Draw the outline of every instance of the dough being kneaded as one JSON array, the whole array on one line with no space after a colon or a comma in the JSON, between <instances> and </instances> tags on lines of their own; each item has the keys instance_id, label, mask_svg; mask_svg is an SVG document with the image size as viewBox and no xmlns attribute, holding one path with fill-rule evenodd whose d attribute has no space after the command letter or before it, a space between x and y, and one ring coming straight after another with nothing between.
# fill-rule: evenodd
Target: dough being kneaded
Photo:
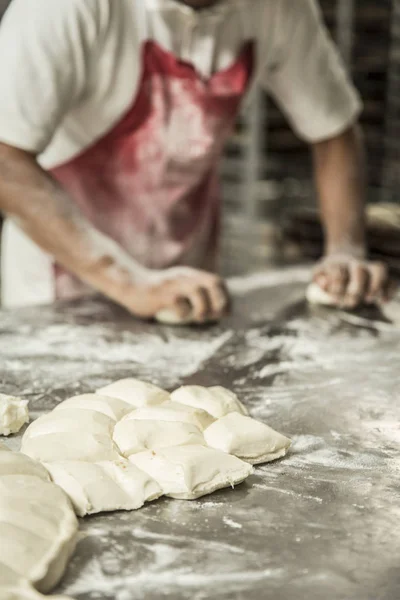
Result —
<instances>
[{"instance_id":1,"label":"dough being kneaded","mask_svg":"<svg viewBox=\"0 0 400 600\"><path fill-rule=\"evenodd\" d=\"M314 282L307 287L306 294L306 299L310 304L326 306L332 306L332 307L336 305L334 298L328 293L322 289L319 285Z\"/></svg>"},{"instance_id":2,"label":"dough being kneaded","mask_svg":"<svg viewBox=\"0 0 400 600\"><path fill-rule=\"evenodd\" d=\"M195 499L223 488L233 487L246 479L253 471L252 466L231 455L204 446L194 445L186 445L166 448L155 451L148 451L132 455L129 460L156 480L167 496L179 499Z\"/></svg>"},{"instance_id":3,"label":"dough being kneaded","mask_svg":"<svg viewBox=\"0 0 400 600\"><path fill-rule=\"evenodd\" d=\"M291 445L291 441L265 424L252 418L236 413L231 413L218 420L205 430L204 435L206 442L209 446L234 455L251 464L259 464L273 461L284 456Z\"/></svg>"},{"instance_id":4,"label":"dough being kneaded","mask_svg":"<svg viewBox=\"0 0 400 600\"><path fill-rule=\"evenodd\" d=\"M233 392L221 386L205 387L193 385L189 386L183 386L174 391L171 395L172 401L207 411L210 414L215 418L219 418L231 412L236 412L247 415L248 411Z\"/></svg>"}]
</instances>

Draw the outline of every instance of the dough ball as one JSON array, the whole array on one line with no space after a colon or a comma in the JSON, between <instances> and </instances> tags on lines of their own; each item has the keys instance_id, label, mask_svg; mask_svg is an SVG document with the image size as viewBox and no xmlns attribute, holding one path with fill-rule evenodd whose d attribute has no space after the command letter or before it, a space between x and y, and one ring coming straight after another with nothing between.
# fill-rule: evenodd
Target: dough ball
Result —
<instances>
[{"instance_id":1,"label":"dough ball","mask_svg":"<svg viewBox=\"0 0 400 600\"><path fill-rule=\"evenodd\" d=\"M135 510L142 507L146 501L150 501L160 497L162 493L160 486L148 475L124 459L114 462L103 462L95 464L80 461L52 462L45 465L49 472L54 483L61 487L70 499L77 515L81 517L90 514L119 510Z\"/></svg>"},{"instance_id":2,"label":"dough ball","mask_svg":"<svg viewBox=\"0 0 400 600\"><path fill-rule=\"evenodd\" d=\"M335 301L332 296L325 291L320 288L317 283L312 282L308 287L306 291L306 297L307 301L311 304L317 305L332 306L336 305Z\"/></svg>"},{"instance_id":3,"label":"dough ball","mask_svg":"<svg viewBox=\"0 0 400 600\"><path fill-rule=\"evenodd\" d=\"M186 317L182 317L177 313L171 309L163 309L158 312L155 316L156 321L162 324L171 325L185 325L193 323L193 319L189 316Z\"/></svg>"},{"instance_id":4,"label":"dough ball","mask_svg":"<svg viewBox=\"0 0 400 600\"><path fill-rule=\"evenodd\" d=\"M174 445L205 445L204 437L198 427L192 424L178 421L154 420L138 420L132 418L134 412L123 419L115 426L113 438L121 453L127 458L133 454L147 450L156 450Z\"/></svg>"},{"instance_id":5,"label":"dough ball","mask_svg":"<svg viewBox=\"0 0 400 600\"><path fill-rule=\"evenodd\" d=\"M265 424L252 418L236 413L231 413L218 420L205 430L204 435L206 441L209 446L234 455L252 464L259 464L273 461L284 456L291 445L291 441Z\"/></svg>"},{"instance_id":6,"label":"dough ball","mask_svg":"<svg viewBox=\"0 0 400 600\"><path fill-rule=\"evenodd\" d=\"M29 422L28 402L20 399L2 394L0 394L0 435L8 436L19 432L25 423Z\"/></svg>"},{"instance_id":7,"label":"dough ball","mask_svg":"<svg viewBox=\"0 0 400 600\"><path fill-rule=\"evenodd\" d=\"M173 498L182 499L195 499L223 488L230 488L246 479L253 471L252 467L247 463L235 457L220 451L197 445L189 445L185 446L176 446L155 451L148 451L132 455L129 460L156 480L166 495Z\"/></svg>"},{"instance_id":8,"label":"dough ball","mask_svg":"<svg viewBox=\"0 0 400 600\"><path fill-rule=\"evenodd\" d=\"M110 384L100 389L95 392L101 395L113 397L128 403L135 408L145 406L157 405L170 400L170 394L166 391L153 384L133 378L126 378Z\"/></svg>"},{"instance_id":9,"label":"dough ball","mask_svg":"<svg viewBox=\"0 0 400 600\"><path fill-rule=\"evenodd\" d=\"M248 414L247 410L239 400L237 396L232 392L221 386L205 387L192 385L194 386L183 386L174 391L171 395L171 399L175 402L201 409L206 411L215 418L219 418L231 412L237 412L246 415Z\"/></svg>"}]
</instances>

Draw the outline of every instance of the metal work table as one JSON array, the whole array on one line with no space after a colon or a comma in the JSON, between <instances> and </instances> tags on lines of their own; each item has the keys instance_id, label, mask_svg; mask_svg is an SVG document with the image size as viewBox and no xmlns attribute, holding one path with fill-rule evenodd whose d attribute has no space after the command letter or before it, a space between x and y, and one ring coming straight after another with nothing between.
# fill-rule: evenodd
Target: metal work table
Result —
<instances>
[{"instance_id":1,"label":"metal work table","mask_svg":"<svg viewBox=\"0 0 400 600\"><path fill-rule=\"evenodd\" d=\"M0 390L29 397L33 419L69 396L92 390L112 380L133 375L169 388L183 384L224 385L236 391L255 416L294 439L287 459L261 467L243 485L191 502L162 499L135 512L102 515L82 520L79 545L59 591L81 600L217 600L303 600L398 600L400 596L400 329L327 309L307 307L302 297L308 273L302 268L233 280L236 298L234 314L220 326L201 328L172 328L138 322L111 305L95 300L51 307L0 313ZM8 441L14 449L19 447L19 437Z\"/></svg>"}]
</instances>

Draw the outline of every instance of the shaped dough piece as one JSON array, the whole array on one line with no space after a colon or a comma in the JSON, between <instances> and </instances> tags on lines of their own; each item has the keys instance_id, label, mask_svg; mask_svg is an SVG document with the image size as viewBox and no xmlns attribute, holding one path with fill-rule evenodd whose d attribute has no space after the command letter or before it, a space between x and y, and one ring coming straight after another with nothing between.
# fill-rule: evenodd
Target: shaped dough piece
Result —
<instances>
[{"instance_id":1,"label":"shaped dough piece","mask_svg":"<svg viewBox=\"0 0 400 600\"><path fill-rule=\"evenodd\" d=\"M120 420L124 415L132 411L132 406L129 404L119 399L105 396L101 396L97 394L83 394L66 400L58 405L53 412L63 410L76 409L96 411L103 414L116 421Z\"/></svg>"},{"instance_id":2,"label":"shaped dough piece","mask_svg":"<svg viewBox=\"0 0 400 600\"><path fill-rule=\"evenodd\" d=\"M101 413L91 410L82 410L71 408L66 408L63 410L53 411L39 418L31 423L24 435L24 440L32 439L38 436L56 433L74 432L79 436L79 432L97 435L111 436L115 423L113 419Z\"/></svg>"},{"instance_id":3,"label":"shaped dough piece","mask_svg":"<svg viewBox=\"0 0 400 600\"><path fill-rule=\"evenodd\" d=\"M172 421L192 424L202 431L211 424L214 420L210 414L203 410L194 408L180 403L172 402L167 402L159 406L144 407L138 409L130 414L130 419L135 420L160 421Z\"/></svg>"},{"instance_id":4,"label":"shaped dough piece","mask_svg":"<svg viewBox=\"0 0 400 600\"><path fill-rule=\"evenodd\" d=\"M322 289L319 285L315 283L311 283L308 287L306 291L306 297L307 301L311 304L318 305L331 306L335 306L335 301L332 296Z\"/></svg>"},{"instance_id":5,"label":"shaped dough piece","mask_svg":"<svg viewBox=\"0 0 400 600\"><path fill-rule=\"evenodd\" d=\"M161 421L139 420L132 418L137 411L125 417L115 426L113 438L121 453L127 458L131 455L146 450L154 450L175 445L205 445L204 437L198 427L190 423L176 421Z\"/></svg>"},{"instance_id":6,"label":"shaped dough piece","mask_svg":"<svg viewBox=\"0 0 400 600\"><path fill-rule=\"evenodd\" d=\"M138 407L158 405L162 403L170 400L170 394L155 385L132 378L128 378L117 381L98 390L97 393L107 396L115 397L128 403L134 407Z\"/></svg>"},{"instance_id":7,"label":"shaped dough piece","mask_svg":"<svg viewBox=\"0 0 400 600\"><path fill-rule=\"evenodd\" d=\"M269 462L284 456L291 444L290 440L263 423L249 417L244 416L237 413L231 413L220 419L207 428L204 433L205 440L209 446L234 455L251 464L259 464Z\"/></svg>"},{"instance_id":8,"label":"shaped dough piece","mask_svg":"<svg viewBox=\"0 0 400 600\"><path fill-rule=\"evenodd\" d=\"M70 431L60 433L52 433L41 435L37 435L32 438L27 437L22 439L21 452L33 458L42 462L67 461L84 461L89 462L114 461L120 458L119 454L112 440L109 435L101 435L82 432Z\"/></svg>"},{"instance_id":9,"label":"shaped dough piece","mask_svg":"<svg viewBox=\"0 0 400 600\"><path fill-rule=\"evenodd\" d=\"M0 447L0 477L7 475L28 475L37 477L44 481L50 481L50 478L45 468L38 462L23 454L9 451L1 451L5 449Z\"/></svg>"},{"instance_id":10,"label":"shaped dough piece","mask_svg":"<svg viewBox=\"0 0 400 600\"><path fill-rule=\"evenodd\" d=\"M112 418L96 411L74 407L66 401L67 407L59 408L38 419L29 426L22 439L21 452L41 462L68 461L83 461L94 462L119 460L118 452L112 441L112 432L115 422Z\"/></svg>"},{"instance_id":11,"label":"shaped dough piece","mask_svg":"<svg viewBox=\"0 0 400 600\"><path fill-rule=\"evenodd\" d=\"M19 432L23 425L29 421L28 401L2 394L0 394L0 435L8 436Z\"/></svg>"},{"instance_id":12,"label":"shaped dough piece","mask_svg":"<svg viewBox=\"0 0 400 600\"><path fill-rule=\"evenodd\" d=\"M0 569L3 579L5 570L14 571L17 575L31 583L41 591L48 591L57 584L63 574L68 561L75 547L78 523L68 499L60 488L35 476L25 475L6 475L0 477L0 539L8 541L0 545Z\"/></svg>"},{"instance_id":13,"label":"shaped dough piece","mask_svg":"<svg viewBox=\"0 0 400 600\"><path fill-rule=\"evenodd\" d=\"M205 410L215 418L219 418L231 412L237 412L241 414L247 415L248 411L239 400L235 394L229 390L220 386L207 387L197 386L183 386L174 391L171 395L171 400L182 404Z\"/></svg>"},{"instance_id":14,"label":"shaped dough piece","mask_svg":"<svg viewBox=\"0 0 400 600\"><path fill-rule=\"evenodd\" d=\"M82 517L86 515L109 511L124 510L134 510L142 507L145 502L159 498L162 494L162 490L155 480L147 474L125 460L121 459L117 462L105 462L94 464L83 462L63 462L49 463L45 465L55 483L63 489L70 499L77 514Z\"/></svg>"},{"instance_id":15,"label":"shaped dough piece","mask_svg":"<svg viewBox=\"0 0 400 600\"><path fill-rule=\"evenodd\" d=\"M165 494L173 498L182 499L195 499L225 487L231 487L244 481L253 471L250 465L233 456L199 445L186 445L161 449L157 451L148 451L132 455L129 460L134 464L154 478L158 482Z\"/></svg>"}]
</instances>

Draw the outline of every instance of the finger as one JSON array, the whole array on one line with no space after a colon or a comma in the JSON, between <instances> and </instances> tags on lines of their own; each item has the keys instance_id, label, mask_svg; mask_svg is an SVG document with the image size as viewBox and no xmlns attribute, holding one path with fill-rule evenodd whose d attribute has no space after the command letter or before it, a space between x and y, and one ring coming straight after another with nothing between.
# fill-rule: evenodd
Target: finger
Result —
<instances>
[{"instance_id":1,"label":"finger","mask_svg":"<svg viewBox=\"0 0 400 600\"><path fill-rule=\"evenodd\" d=\"M229 303L229 295L226 287L223 282L218 282L217 284L213 284L208 288L209 296L211 304L212 316L216 318L220 318L222 316L228 311Z\"/></svg>"},{"instance_id":2,"label":"finger","mask_svg":"<svg viewBox=\"0 0 400 600\"><path fill-rule=\"evenodd\" d=\"M377 302L384 299L387 294L389 283L388 271L386 266L382 263L372 263L369 267L370 276L368 289L366 299L366 301L370 303Z\"/></svg>"},{"instance_id":3,"label":"finger","mask_svg":"<svg viewBox=\"0 0 400 600\"><path fill-rule=\"evenodd\" d=\"M350 277L343 303L346 308L354 308L360 305L364 301L369 282L369 272L367 268L364 264L355 261L350 264Z\"/></svg>"},{"instance_id":4,"label":"finger","mask_svg":"<svg viewBox=\"0 0 400 600\"><path fill-rule=\"evenodd\" d=\"M399 283L395 281L389 277L387 283L385 287L384 296L383 298L384 302L388 302L393 299L396 294L399 287Z\"/></svg>"},{"instance_id":5,"label":"finger","mask_svg":"<svg viewBox=\"0 0 400 600\"><path fill-rule=\"evenodd\" d=\"M176 312L179 318L184 320L191 316L192 312L192 308L191 304L187 298L179 297L176 301L172 309L174 313L175 312Z\"/></svg>"},{"instance_id":6,"label":"finger","mask_svg":"<svg viewBox=\"0 0 400 600\"><path fill-rule=\"evenodd\" d=\"M196 287L187 292L187 298L190 303L192 310L193 320L199 322L203 322L210 318L212 314L212 307L210 298L207 289L202 287Z\"/></svg>"},{"instance_id":7,"label":"finger","mask_svg":"<svg viewBox=\"0 0 400 600\"><path fill-rule=\"evenodd\" d=\"M338 302L342 301L345 293L348 282L349 275L348 268L342 265L332 265L328 268L327 273L329 280L328 286L326 291Z\"/></svg>"},{"instance_id":8,"label":"finger","mask_svg":"<svg viewBox=\"0 0 400 600\"><path fill-rule=\"evenodd\" d=\"M225 281L223 280L222 280L219 285L222 290L223 293L225 298L225 305L223 309L223 315L227 315L231 312L232 306L232 299L227 285Z\"/></svg>"},{"instance_id":9,"label":"finger","mask_svg":"<svg viewBox=\"0 0 400 600\"><path fill-rule=\"evenodd\" d=\"M329 279L324 271L319 271L314 274L313 278L313 282L315 282L322 290L327 291L328 289L329 283Z\"/></svg>"}]
</instances>

